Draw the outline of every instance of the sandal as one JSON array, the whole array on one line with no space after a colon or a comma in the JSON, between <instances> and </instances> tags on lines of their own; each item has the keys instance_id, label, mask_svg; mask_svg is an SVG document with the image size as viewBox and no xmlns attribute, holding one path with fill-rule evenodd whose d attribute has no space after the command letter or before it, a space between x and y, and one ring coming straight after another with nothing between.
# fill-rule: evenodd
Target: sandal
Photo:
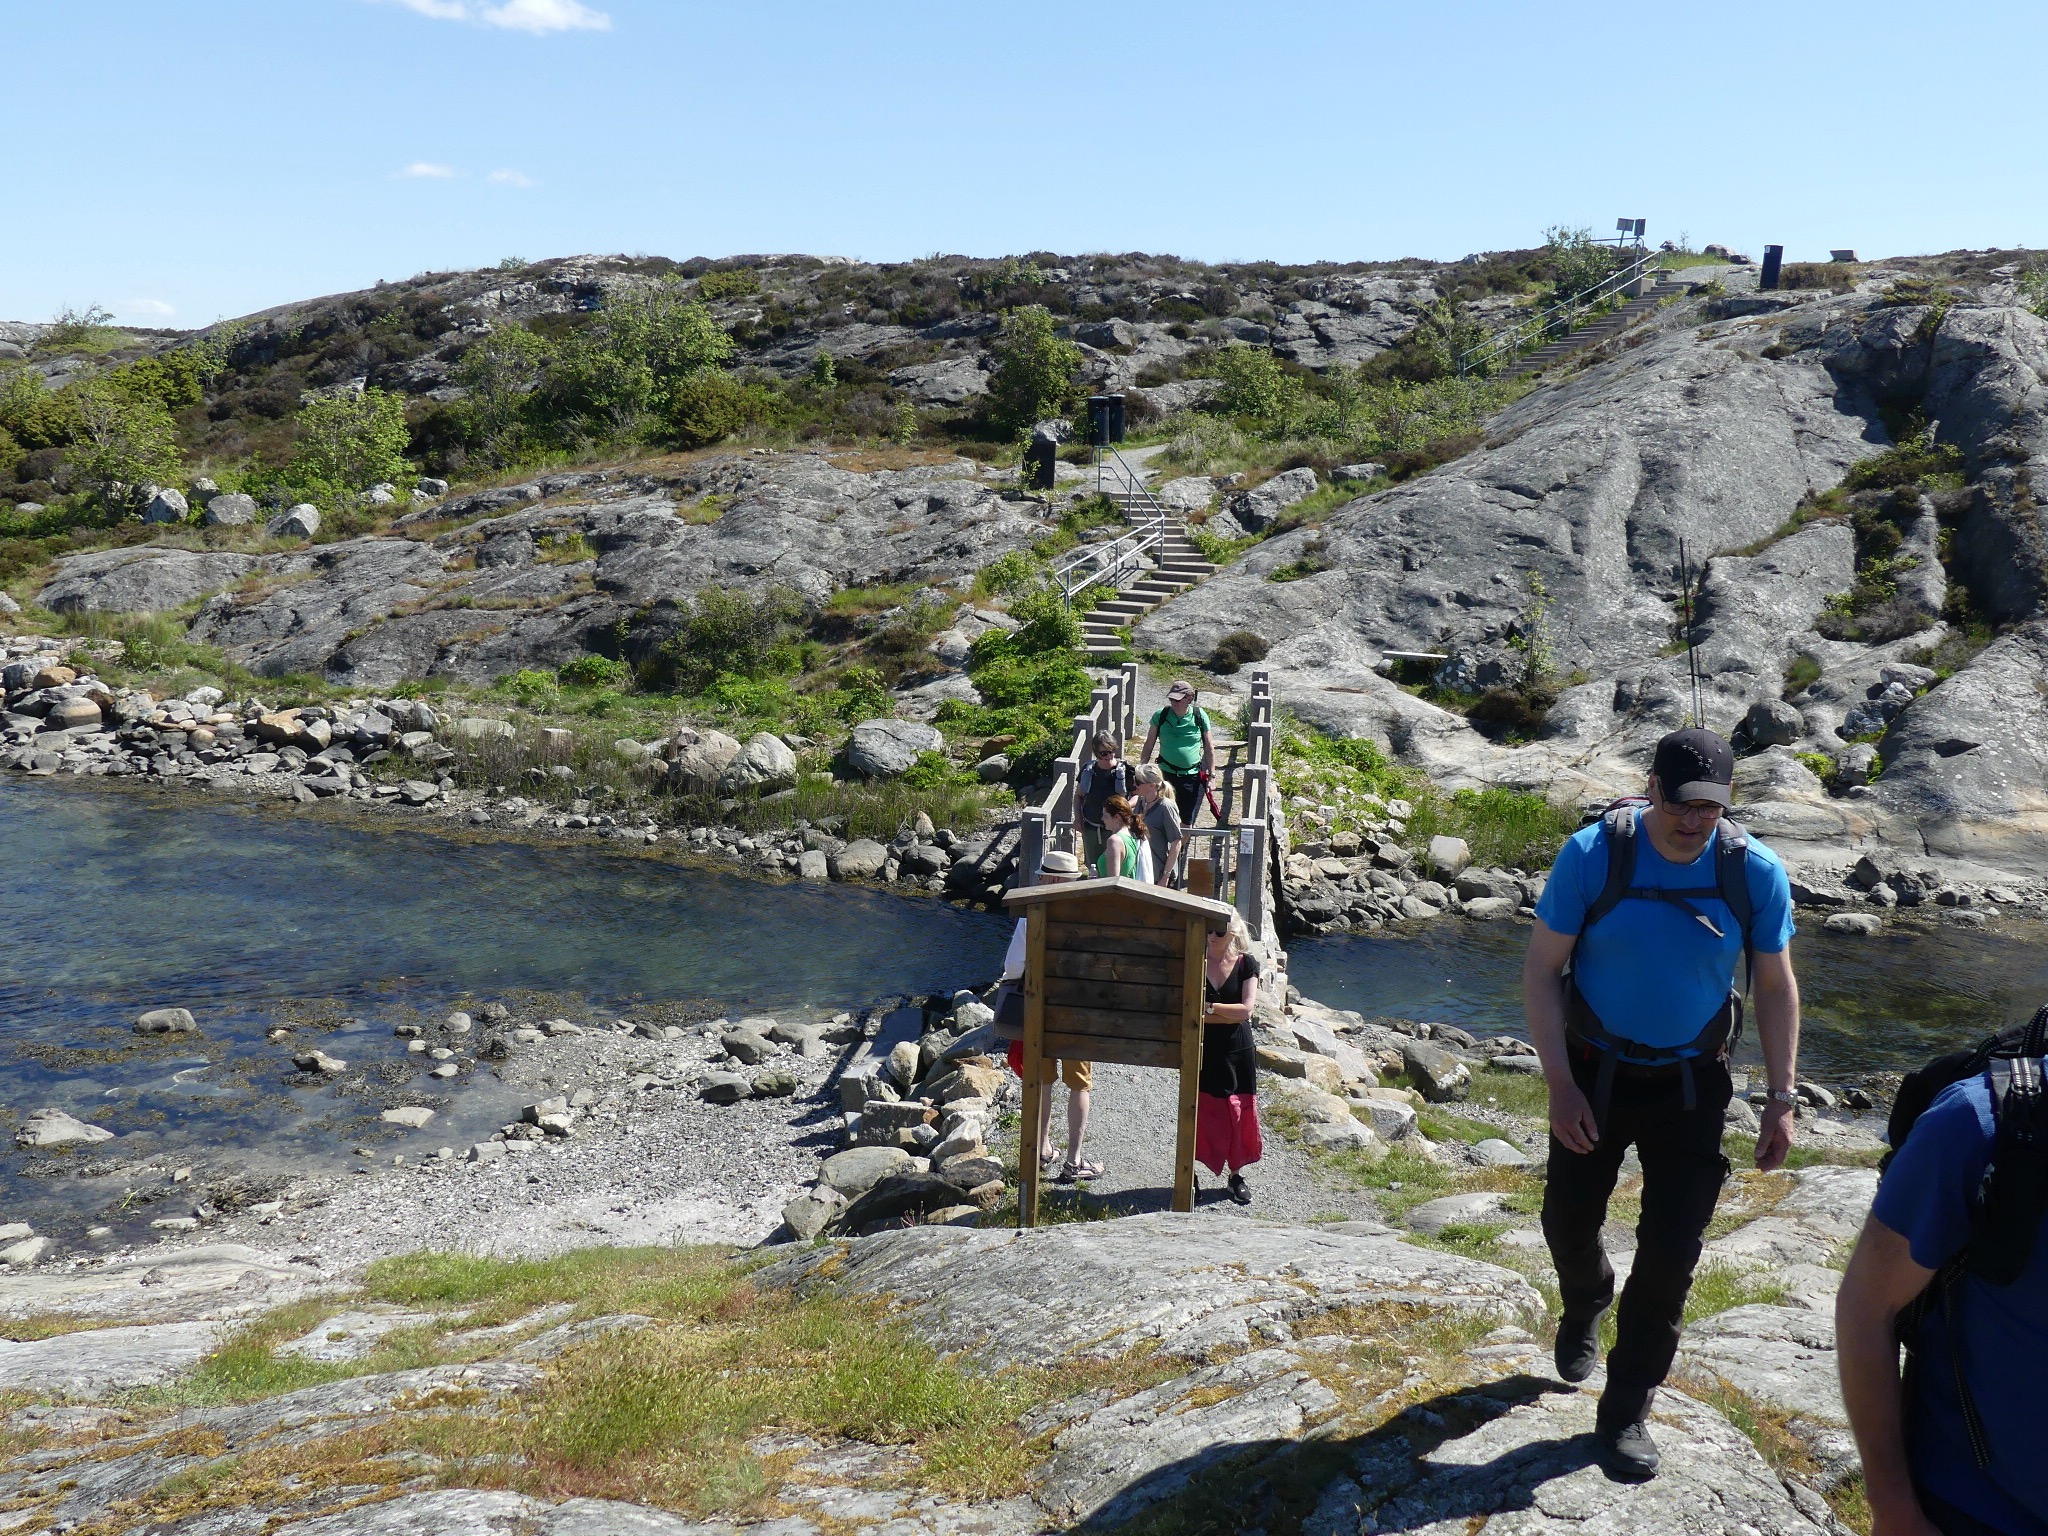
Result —
<instances>
[{"instance_id":1,"label":"sandal","mask_svg":"<svg viewBox=\"0 0 2048 1536\"><path fill-rule=\"evenodd\" d=\"M1105 1170L1100 1163L1068 1161L1059 1174L1058 1182L1065 1183L1091 1180L1101 1177Z\"/></svg>"}]
</instances>

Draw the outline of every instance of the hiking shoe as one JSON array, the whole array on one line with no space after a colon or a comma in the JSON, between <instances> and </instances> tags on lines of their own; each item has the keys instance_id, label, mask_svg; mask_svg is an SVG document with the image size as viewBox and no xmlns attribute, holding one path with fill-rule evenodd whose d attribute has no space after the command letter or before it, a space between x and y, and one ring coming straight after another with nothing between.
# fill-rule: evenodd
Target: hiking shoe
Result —
<instances>
[{"instance_id":1,"label":"hiking shoe","mask_svg":"<svg viewBox=\"0 0 2048 1536\"><path fill-rule=\"evenodd\" d=\"M1231 1173L1227 1186L1229 1197L1232 1201L1240 1205L1250 1205L1253 1198L1241 1174Z\"/></svg>"},{"instance_id":2,"label":"hiking shoe","mask_svg":"<svg viewBox=\"0 0 2048 1536\"><path fill-rule=\"evenodd\" d=\"M1644 1420L1638 1419L1616 1427L1601 1427L1598 1433L1606 1469L1611 1476L1620 1481L1640 1482L1653 1479L1659 1468L1659 1453Z\"/></svg>"},{"instance_id":3,"label":"hiking shoe","mask_svg":"<svg viewBox=\"0 0 2048 1536\"><path fill-rule=\"evenodd\" d=\"M1560 1324L1556 1337L1554 1358L1557 1371L1564 1381L1571 1383L1583 1382L1591 1375L1599 1360L1599 1325L1601 1314L1597 1313L1583 1320L1574 1320L1567 1316Z\"/></svg>"}]
</instances>

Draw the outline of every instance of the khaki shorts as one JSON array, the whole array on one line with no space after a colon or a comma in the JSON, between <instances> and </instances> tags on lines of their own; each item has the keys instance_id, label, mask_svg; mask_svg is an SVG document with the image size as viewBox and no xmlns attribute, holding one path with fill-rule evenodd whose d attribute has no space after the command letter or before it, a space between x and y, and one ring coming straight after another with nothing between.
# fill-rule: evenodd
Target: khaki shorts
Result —
<instances>
[{"instance_id":1,"label":"khaki shorts","mask_svg":"<svg viewBox=\"0 0 2048 1536\"><path fill-rule=\"evenodd\" d=\"M1058 1073L1071 1091L1090 1091L1092 1087L1093 1063L1086 1061L1063 1061L1046 1056L1040 1063L1040 1085L1051 1085Z\"/></svg>"}]
</instances>

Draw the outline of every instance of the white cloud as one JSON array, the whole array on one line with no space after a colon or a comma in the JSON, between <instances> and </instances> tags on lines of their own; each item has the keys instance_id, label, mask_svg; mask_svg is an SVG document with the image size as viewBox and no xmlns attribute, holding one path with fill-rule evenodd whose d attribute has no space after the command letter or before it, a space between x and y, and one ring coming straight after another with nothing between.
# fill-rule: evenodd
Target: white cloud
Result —
<instances>
[{"instance_id":1,"label":"white cloud","mask_svg":"<svg viewBox=\"0 0 2048 1536\"><path fill-rule=\"evenodd\" d=\"M402 178L425 179L453 179L457 174L456 170L449 166L426 162L414 162L396 174Z\"/></svg>"},{"instance_id":2,"label":"white cloud","mask_svg":"<svg viewBox=\"0 0 2048 1536\"><path fill-rule=\"evenodd\" d=\"M121 305L122 310L130 314L156 319L167 319L173 317L176 313L175 307L164 301L147 298L130 299Z\"/></svg>"},{"instance_id":3,"label":"white cloud","mask_svg":"<svg viewBox=\"0 0 2048 1536\"><path fill-rule=\"evenodd\" d=\"M529 188L538 184L535 180L521 172L513 169L498 169L489 173L487 180L492 184L520 188Z\"/></svg>"},{"instance_id":4,"label":"white cloud","mask_svg":"<svg viewBox=\"0 0 2048 1536\"><path fill-rule=\"evenodd\" d=\"M431 19L474 23L539 35L572 30L608 31L612 25L609 15L577 0L504 0L494 4L484 0L388 0Z\"/></svg>"},{"instance_id":5,"label":"white cloud","mask_svg":"<svg viewBox=\"0 0 2048 1536\"><path fill-rule=\"evenodd\" d=\"M584 5L580 0L506 0L503 4L483 6L480 10L480 19L493 26L542 34L559 31L578 30L607 31L612 23L607 14Z\"/></svg>"}]
</instances>

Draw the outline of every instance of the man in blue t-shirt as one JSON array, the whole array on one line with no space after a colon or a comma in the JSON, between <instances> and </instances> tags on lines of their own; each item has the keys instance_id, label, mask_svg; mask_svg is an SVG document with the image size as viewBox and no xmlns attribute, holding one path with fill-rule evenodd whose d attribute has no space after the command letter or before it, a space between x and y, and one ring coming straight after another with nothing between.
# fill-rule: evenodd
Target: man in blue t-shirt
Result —
<instances>
[{"instance_id":1,"label":"man in blue t-shirt","mask_svg":"<svg viewBox=\"0 0 2048 1536\"><path fill-rule=\"evenodd\" d=\"M1635 1144L1644 1173L1638 1246L1617 1316L1616 1340L1596 1421L1609 1469L1630 1479L1654 1476L1659 1458L1645 1421L1675 1355L1694 1268L1729 1165L1721 1150L1724 1113L1732 1093L1725 1055L1742 1009L1730 979L1748 940L1757 1027L1770 1093L1757 1143L1756 1166L1767 1171L1782 1166L1791 1144L1799 996L1788 952L1793 926L1789 881L1776 855L1732 832L1723 855L1721 819L1732 800L1734 761L1730 745L1706 730L1684 729L1663 737L1654 753L1645 807L1615 814L1634 818L1632 828L1610 829L1608 817L1578 832L1560 850L1539 903L1523 976L1525 1012L1548 1086L1551 1135L1542 1221L1559 1279L1563 1313L1556 1344L1556 1367L1568 1382L1584 1381L1598 1362L1599 1319L1614 1299L1614 1273L1599 1238L1624 1153ZM1609 860L1633 848L1633 872L1620 899L1605 903ZM1751 914L1747 935L1722 891L1739 878Z\"/></svg>"},{"instance_id":2,"label":"man in blue t-shirt","mask_svg":"<svg viewBox=\"0 0 2048 1536\"><path fill-rule=\"evenodd\" d=\"M1992 1155L1995 1133L1989 1073L1951 1084L1923 1111L1886 1171L1837 1295L1836 1344L1844 1401L1860 1451L1875 1536L2048 1536L2048 1484L2040 1476L2040 1415L2048 1352L2048 1221L2037 1230L2029 1258L2015 1281L2001 1287L1966 1271L1919 1321L1910 1387L1902 1387L1896 1326L1901 1312L1966 1245L1971 1235L1972 1204ZM1979 1466L1957 1385L1966 1382L1984 1437L1985 1465Z\"/></svg>"}]
</instances>

